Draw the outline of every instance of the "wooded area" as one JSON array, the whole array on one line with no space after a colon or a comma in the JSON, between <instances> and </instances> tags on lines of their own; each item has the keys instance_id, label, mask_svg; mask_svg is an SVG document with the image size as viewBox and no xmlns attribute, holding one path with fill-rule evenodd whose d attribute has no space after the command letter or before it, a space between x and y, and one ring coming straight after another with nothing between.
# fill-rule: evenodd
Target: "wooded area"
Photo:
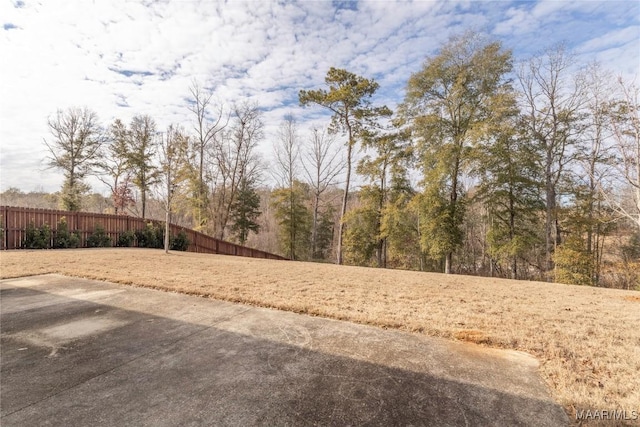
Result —
<instances>
[{"instance_id":1,"label":"wooded area","mask_svg":"<svg viewBox=\"0 0 640 427\"><path fill-rule=\"evenodd\" d=\"M498 42L470 32L449 39L407 82L405 99L395 111L374 102L379 83L335 67L328 70L325 88L299 90L300 105L328 112L326 129L309 129L303 136L295 117L285 117L273 146L275 163L267 166L255 149L264 139L264 125L258 105L239 101L230 106L214 103L213 90L193 81L188 96L192 124L176 124L160 132L151 116L136 115L128 126L117 119L104 129L90 108L61 110L49 120L52 136L47 141L50 165L63 171L66 180L57 198L64 209L79 210L89 191L84 178L95 173L111 190L110 201L104 210L118 214L125 212L147 217L150 202L174 221L220 239L228 239L295 259L326 261L358 265L539 280L630 289L640 286L640 127L638 87L619 78L599 63L581 64L561 45L549 47L532 58L516 59ZM265 185L269 178L276 186Z\"/></svg>"}]
</instances>

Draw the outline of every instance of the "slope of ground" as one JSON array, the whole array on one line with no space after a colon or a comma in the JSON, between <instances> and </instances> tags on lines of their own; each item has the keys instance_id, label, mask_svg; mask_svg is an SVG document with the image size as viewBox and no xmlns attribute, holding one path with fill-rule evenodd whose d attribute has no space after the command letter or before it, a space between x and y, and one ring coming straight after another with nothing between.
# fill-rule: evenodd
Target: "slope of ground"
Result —
<instances>
[{"instance_id":1,"label":"slope of ground","mask_svg":"<svg viewBox=\"0 0 640 427\"><path fill-rule=\"evenodd\" d=\"M57 273L179 292L391 328L396 328L430 335L476 342L480 344L529 352L541 361L541 372L555 397L570 413L576 410L626 410L628 415L640 409L640 293L636 292L545 283L376 269L186 253L165 254L161 251L140 249L84 249L47 251L10 251L0 253L0 277L5 278L48 273Z\"/></svg>"}]
</instances>

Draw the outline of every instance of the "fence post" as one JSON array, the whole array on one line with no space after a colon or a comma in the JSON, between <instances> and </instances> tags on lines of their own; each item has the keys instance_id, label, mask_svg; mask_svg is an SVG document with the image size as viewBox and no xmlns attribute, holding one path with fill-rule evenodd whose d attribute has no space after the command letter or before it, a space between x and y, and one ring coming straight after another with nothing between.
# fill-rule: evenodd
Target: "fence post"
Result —
<instances>
[{"instance_id":1,"label":"fence post","mask_svg":"<svg viewBox=\"0 0 640 427\"><path fill-rule=\"evenodd\" d=\"M9 234L8 227L8 223L7 219L8 215L7 213L9 209L8 207L3 206L2 209L2 219L3 225L2 223L3 233L2 239L3 243L3 248L1 249L7 250L8 248L9 239L8 234Z\"/></svg>"}]
</instances>

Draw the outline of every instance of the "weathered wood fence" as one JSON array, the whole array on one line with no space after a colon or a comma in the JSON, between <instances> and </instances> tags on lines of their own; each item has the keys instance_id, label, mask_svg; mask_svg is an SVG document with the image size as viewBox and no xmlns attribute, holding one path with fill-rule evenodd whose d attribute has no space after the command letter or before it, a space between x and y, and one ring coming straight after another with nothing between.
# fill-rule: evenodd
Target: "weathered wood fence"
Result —
<instances>
[{"instance_id":1,"label":"weathered wood fence","mask_svg":"<svg viewBox=\"0 0 640 427\"><path fill-rule=\"evenodd\" d=\"M27 227L31 224L38 227L48 224L54 232L62 218L66 219L69 232L77 232L80 238L80 247L85 246L86 239L95 231L97 226L101 226L114 244L123 232L144 230L149 222L164 229L164 221L144 219L129 216L67 211L33 208L0 206L0 219L1 235L0 250L21 249L25 237ZM176 235L182 231L186 234L189 244L187 251L192 252L233 255L239 256L280 260L288 259L278 255L224 241L190 229L170 224L170 235Z\"/></svg>"}]
</instances>

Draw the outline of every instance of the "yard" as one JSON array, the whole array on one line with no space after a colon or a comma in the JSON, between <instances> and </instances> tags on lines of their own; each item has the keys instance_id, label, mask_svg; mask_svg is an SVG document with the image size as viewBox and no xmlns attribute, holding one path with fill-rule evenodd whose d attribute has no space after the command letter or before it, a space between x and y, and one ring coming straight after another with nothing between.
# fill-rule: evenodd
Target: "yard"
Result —
<instances>
[{"instance_id":1,"label":"yard","mask_svg":"<svg viewBox=\"0 0 640 427\"><path fill-rule=\"evenodd\" d=\"M173 252L168 255L159 250L143 249L79 249L74 250L6 251L0 253L0 277L5 278L51 273L96 279L279 309L477 343L481 345L525 351L539 358L541 372L556 400L565 406L570 415L576 410L613 410L640 411L640 292L466 276L339 266L334 265Z\"/></svg>"}]
</instances>

